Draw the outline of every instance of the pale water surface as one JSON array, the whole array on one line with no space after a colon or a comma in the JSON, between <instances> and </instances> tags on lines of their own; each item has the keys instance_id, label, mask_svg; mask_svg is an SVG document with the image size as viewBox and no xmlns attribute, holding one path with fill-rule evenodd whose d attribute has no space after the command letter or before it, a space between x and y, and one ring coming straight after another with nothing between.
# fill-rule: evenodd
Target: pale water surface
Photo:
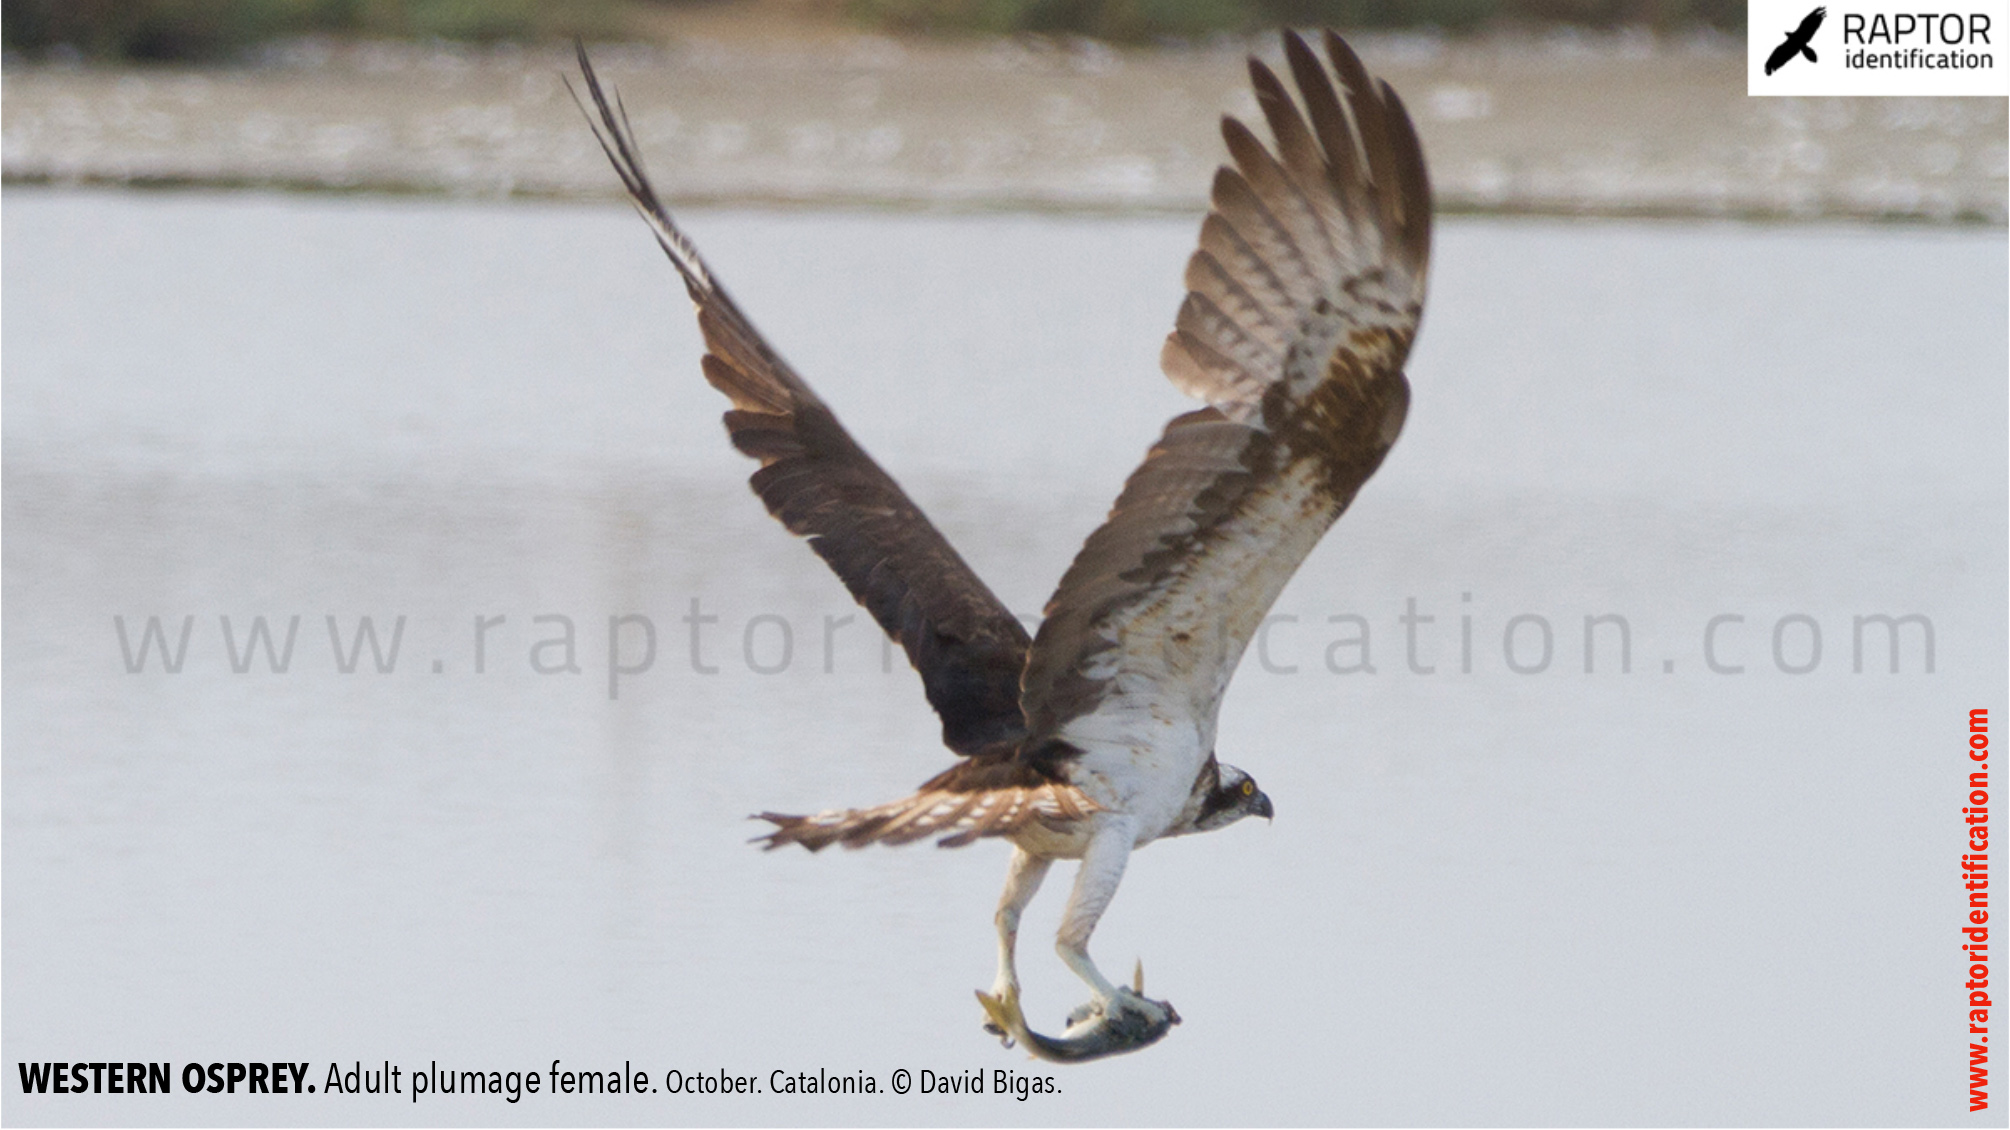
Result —
<instances>
[{"instance_id":1,"label":"pale water surface","mask_svg":"<svg viewBox=\"0 0 2010 1130\"><path fill-rule=\"evenodd\" d=\"M619 1068L771 1074L1004 1070L1057 1077L1060 1095L453 1097L23 1096L8 1082L10 1122L1375 1123L1956 1123L1967 1117L1961 869L1968 709L2004 706L2006 247L2003 232L1450 220L1442 226L1408 432L1377 478L1296 579L1226 702L1220 748L1276 798L1278 820L1142 851L1094 944L1105 970L1145 969L1187 1021L1150 1052L1064 1072L1001 1050L977 1028L1004 848L760 854L746 814L890 799L947 763L917 685L818 561L762 513L721 433L682 294L639 223L616 208L8 190L5 211L4 1035L8 1060L289 1060L471 1069ZM745 306L1016 609L1032 614L1165 419L1186 404L1155 372L1192 221L705 211L689 225ZM1065 880L1056 877L1022 943L1030 1015L1050 1029L1083 994L1048 948ZM255 616L295 643L284 674L244 639ZM156 645L128 672L150 617L187 648L171 675ZM341 671L365 615L388 653ZM1921 615L1892 661L1877 614Z\"/></svg>"}]
</instances>

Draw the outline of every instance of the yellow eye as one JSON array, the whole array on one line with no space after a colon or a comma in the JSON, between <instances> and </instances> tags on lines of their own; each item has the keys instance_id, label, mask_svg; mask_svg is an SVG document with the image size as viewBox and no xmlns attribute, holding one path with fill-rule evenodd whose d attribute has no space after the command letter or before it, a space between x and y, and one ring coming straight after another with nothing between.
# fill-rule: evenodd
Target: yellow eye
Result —
<instances>
[{"instance_id":1,"label":"yellow eye","mask_svg":"<svg viewBox=\"0 0 2010 1130\"><path fill-rule=\"evenodd\" d=\"M1252 780L1245 779L1240 786L1240 794L1246 797L1254 795L1256 788Z\"/></svg>"}]
</instances>

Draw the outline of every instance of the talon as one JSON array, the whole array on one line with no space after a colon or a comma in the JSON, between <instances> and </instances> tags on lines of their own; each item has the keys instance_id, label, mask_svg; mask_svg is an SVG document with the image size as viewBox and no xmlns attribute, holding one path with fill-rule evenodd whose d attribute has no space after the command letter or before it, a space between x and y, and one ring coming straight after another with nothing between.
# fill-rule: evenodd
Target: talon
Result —
<instances>
[{"instance_id":1,"label":"talon","mask_svg":"<svg viewBox=\"0 0 2010 1130\"><path fill-rule=\"evenodd\" d=\"M1134 968L1133 989L1141 998L1144 994L1144 979L1141 958L1138 958Z\"/></svg>"},{"instance_id":2,"label":"talon","mask_svg":"<svg viewBox=\"0 0 2010 1130\"><path fill-rule=\"evenodd\" d=\"M1007 1025L1001 1024L994 1009L994 1005L1001 1009L1010 1008L1000 997L991 997L979 991L977 995L986 1012L986 1018L982 1024L983 1031L1000 1039L1001 1045L1009 1050L1017 1044Z\"/></svg>"},{"instance_id":3,"label":"talon","mask_svg":"<svg viewBox=\"0 0 2010 1130\"><path fill-rule=\"evenodd\" d=\"M997 997L978 990L975 995L989 1018L984 1030L1000 1037L1004 1046L1010 1048L1015 1042L1015 1038L1025 1031L1025 1026L1019 1005L1017 988L1013 985Z\"/></svg>"},{"instance_id":4,"label":"talon","mask_svg":"<svg viewBox=\"0 0 2010 1130\"><path fill-rule=\"evenodd\" d=\"M1017 985L1011 985L1002 993L995 996L978 990L975 994L989 1019L983 1026L986 1031L999 1037L1002 1047L1009 1049L1024 1044L1034 1051L1041 1037L1031 1032L1024 1020Z\"/></svg>"}]
</instances>

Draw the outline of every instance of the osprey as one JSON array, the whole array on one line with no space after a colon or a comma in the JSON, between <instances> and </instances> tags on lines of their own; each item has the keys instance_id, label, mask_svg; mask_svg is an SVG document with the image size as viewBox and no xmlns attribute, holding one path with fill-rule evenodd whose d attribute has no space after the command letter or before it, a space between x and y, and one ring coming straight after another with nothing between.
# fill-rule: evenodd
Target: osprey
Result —
<instances>
[{"instance_id":1,"label":"osprey","mask_svg":"<svg viewBox=\"0 0 2010 1130\"><path fill-rule=\"evenodd\" d=\"M1273 804L1246 772L1216 760L1219 702L1247 644L1288 579L1382 461L1404 423L1410 393L1403 369L1424 302L1432 217L1425 159L1397 93L1371 78L1344 40L1325 32L1326 63L1294 32L1282 43L1302 107L1268 66L1251 57L1247 69L1275 147L1231 116L1220 123L1233 165L1220 168L1161 366L1177 387L1208 405L1172 419L1062 578L1035 636L1027 631L737 307L663 206L646 176L624 108L608 99L580 49L596 138L688 290L704 338L703 375L733 402L724 419L733 446L761 463L750 483L772 514L808 542L912 661L957 762L899 801L801 816L767 813L766 847L901 844L932 836L947 848L1000 837L1014 846L996 921L999 965L991 993L978 993L993 1032L1049 1060L1080 1060L1135 1050L1159 1040L1180 1017L1167 1003L1109 981L1088 956L1088 940L1116 891L1131 852L1157 839L1220 829L1248 816L1271 817ZM1058 1039L1030 1031L1021 1012L1014 956L1019 917L1056 859L1081 861L1057 938L1058 954L1092 991Z\"/></svg>"}]
</instances>

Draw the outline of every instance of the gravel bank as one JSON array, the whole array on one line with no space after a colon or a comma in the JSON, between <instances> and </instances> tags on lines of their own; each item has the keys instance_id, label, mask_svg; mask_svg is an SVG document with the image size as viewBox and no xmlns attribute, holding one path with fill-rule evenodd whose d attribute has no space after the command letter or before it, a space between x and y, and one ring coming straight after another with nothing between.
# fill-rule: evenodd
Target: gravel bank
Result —
<instances>
[{"instance_id":1,"label":"gravel bank","mask_svg":"<svg viewBox=\"0 0 2010 1130\"><path fill-rule=\"evenodd\" d=\"M681 36L660 47L597 47L601 70L622 89L658 179L678 199L1008 208L1154 210L1199 208L1222 147L1213 124L1221 111L1257 118L1242 69L1243 43L1185 50L1113 50L1097 45L1015 41L950 44L838 32L809 37ZM1358 38L1365 61L1399 88L1417 116L1444 208L1470 211L1921 220L2005 224L2007 107L2004 99L1747 99L1741 42L1575 35L1458 42L1411 36ZM9 182L122 182L605 197L617 189L561 82L573 68L567 51L300 42L274 51L255 67L141 71L12 62L3 71L4 174Z\"/></svg>"}]
</instances>

